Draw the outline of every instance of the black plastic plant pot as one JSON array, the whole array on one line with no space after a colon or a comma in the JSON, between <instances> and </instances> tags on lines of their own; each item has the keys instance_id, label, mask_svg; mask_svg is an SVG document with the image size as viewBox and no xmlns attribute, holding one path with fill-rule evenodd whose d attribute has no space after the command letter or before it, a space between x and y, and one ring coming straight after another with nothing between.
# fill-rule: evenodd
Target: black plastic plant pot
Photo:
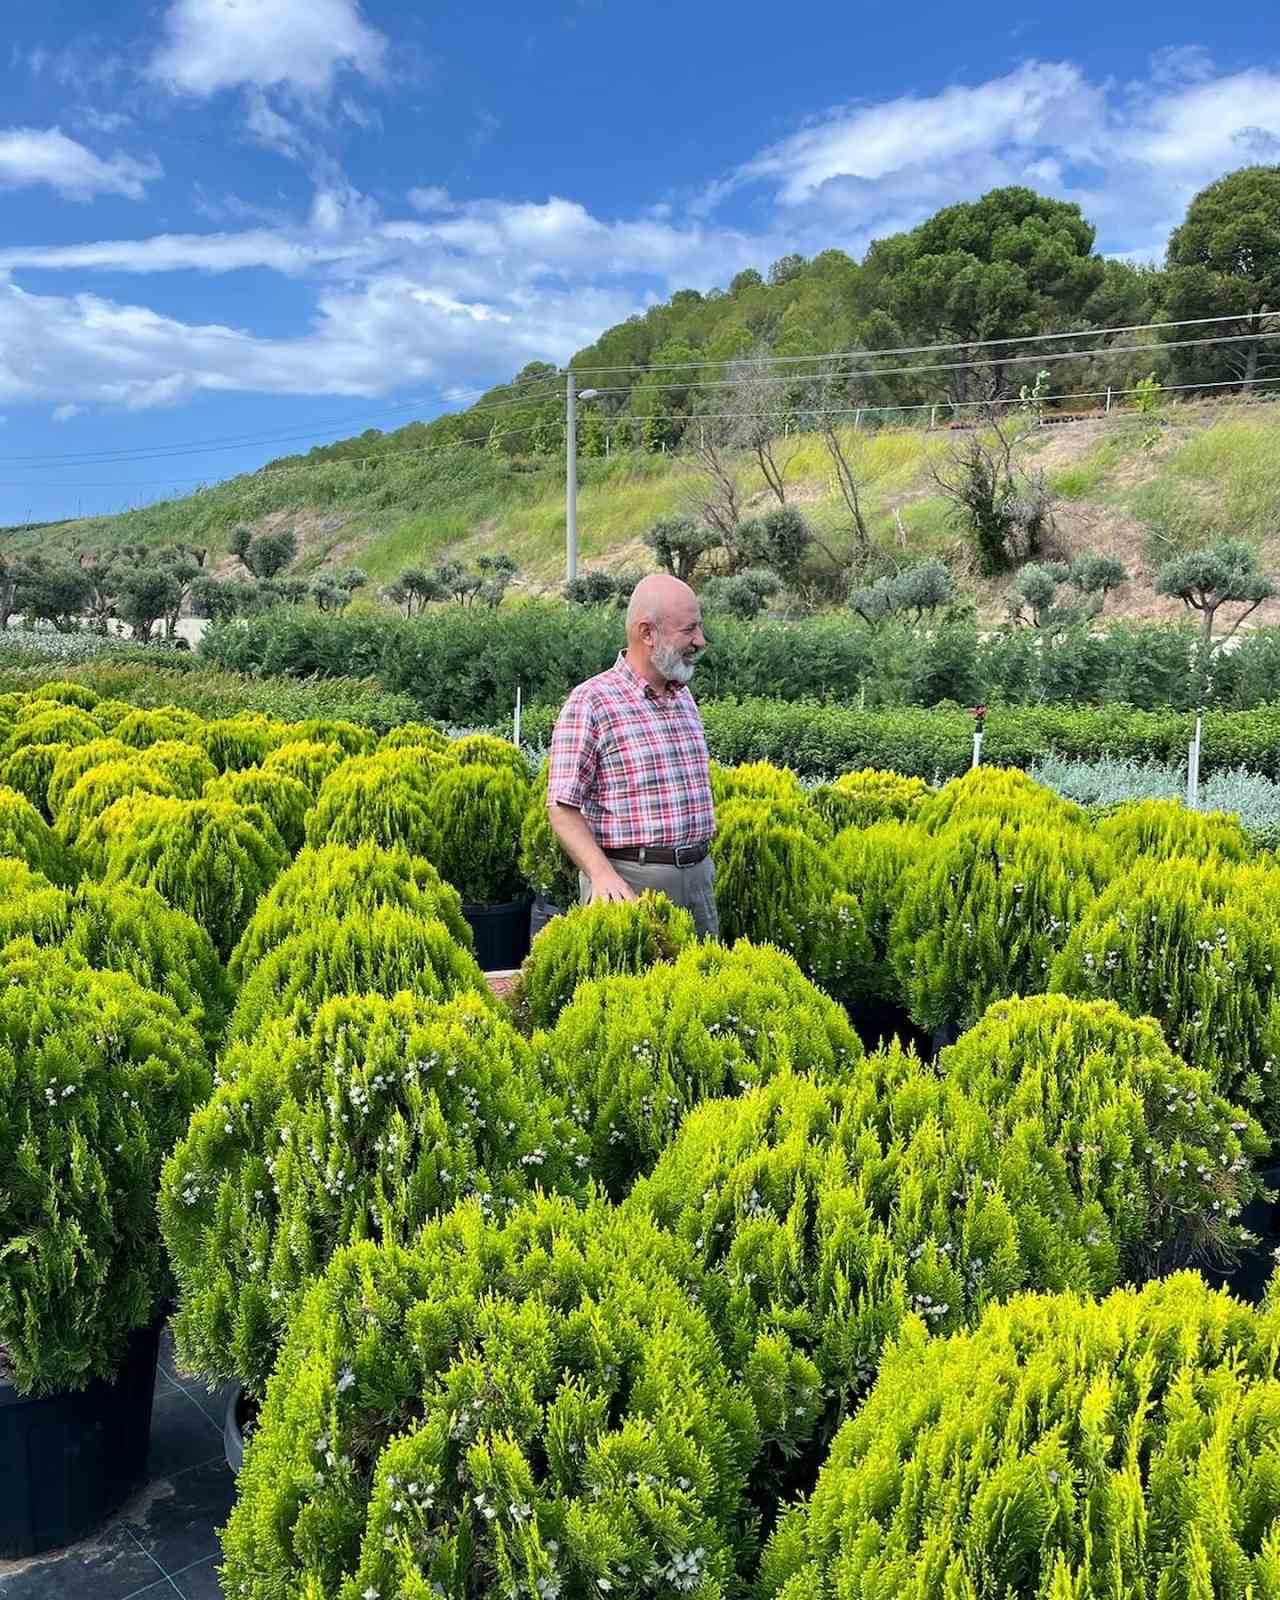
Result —
<instances>
[{"instance_id":1,"label":"black plastic plant pot","mask_svg":"<svg viewBox=\"0 0 1280 1600\"><path fill-rule=\"evenodd\" d=\"M124 1363L113 1382L96 1381L81 1391L35 1397L22 1397L10 1383L0 1383L0 1559L28 1557L81 1540L109 1519L145 1479L150 1439L152 1407L161 1324L132 1335Z\"/></svg>"},{"instance_id":2,"label":"black plastic plant pot","mask_svg":"<svg viewBox=\"0 0 1280 1600\"><path fill-rule=\"evenodd\" d=\"M526 899L494 905L464 904L462 908L463 916L473 931L476 958L483 972L510 971L520 966L530 949L530 922L531 900Z\"/></svg>"},{"instance_id":3,"label":"black plastic plant pot","mask_svg":"<svg viewBox=\"0 0 1280 1600\"><path fill-rule=\"evenodd\" d=\"M1238 1298L1250 1304L1258 1304L1277 1265L1280 1242L1280 1202L1259 1197L1245 1207L1240 1219L1243 1226L1258 1237L1258 1243L1241 1253L1235 1264L1229 1268L1202 1267L1202 1274L1211 1287L1227 1289ZM1267 1191L1280 1196L1280 1164L1258 1168L1258 1176Z\"/></svg>"}]
</instances>

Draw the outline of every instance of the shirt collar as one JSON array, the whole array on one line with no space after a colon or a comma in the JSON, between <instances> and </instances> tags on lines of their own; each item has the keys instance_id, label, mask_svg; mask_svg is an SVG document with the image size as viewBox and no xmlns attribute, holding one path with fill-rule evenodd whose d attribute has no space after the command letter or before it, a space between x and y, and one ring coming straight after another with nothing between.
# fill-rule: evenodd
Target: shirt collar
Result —
<instances>
[{"instance_id":1,"label":"shirt collar","mask_svg":"<svg viewBox=\"0 0 1280 1600\"><path fill-rule=\"evenodd\" d=\"M619 653L614 669L634 691L639 693L648 700L659 703L668 703L675 698L683 686L668 679L665 692L660 693L632 667L624 651Z\"/></svg>"}]
</instances>

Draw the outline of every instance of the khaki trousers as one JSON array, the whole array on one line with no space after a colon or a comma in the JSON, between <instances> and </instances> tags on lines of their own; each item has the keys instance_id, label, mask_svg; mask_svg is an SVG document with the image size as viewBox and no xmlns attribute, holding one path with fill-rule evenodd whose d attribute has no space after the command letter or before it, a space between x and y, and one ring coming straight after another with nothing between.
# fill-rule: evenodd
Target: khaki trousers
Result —
<instances>
[{"instance_id":1,"label":"khaki trousers","mask_svg":"<svg viewBox=\"0 0 1280 1600\"><path fill-rule=\"evenodd\" d=\"M719 932L719 921L714 892L715 871L713 859L709 855L702 861L690 867L637 862L611 858L611 864L625 883L639 894L647 890L665 894L675 904L691 912L700 939L716 939ZM591 900L591 884L586 875L579 873L581 901L584 905Z\"/></svg>"}]
</instances>

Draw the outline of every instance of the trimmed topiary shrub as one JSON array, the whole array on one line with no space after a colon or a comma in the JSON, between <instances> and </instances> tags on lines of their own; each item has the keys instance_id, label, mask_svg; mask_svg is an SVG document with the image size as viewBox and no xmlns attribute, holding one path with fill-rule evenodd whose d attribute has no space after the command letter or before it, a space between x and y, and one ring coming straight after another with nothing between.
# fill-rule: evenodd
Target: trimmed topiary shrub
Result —
<instances>
[{"instance_id":1,"label":"trimmed topiary shrub","mask_svg":"<svg viewBox=\"0 0 1280 1600\"><path fill-rule=\"evenodd\" d=\"M233 1014L229 1037L236 1041L250 1038L265 1022L283 1020L303 1029L325 1001L343 994L379 994L390 997L403 990L430 1000L443 1001L467 992L481 996L487 1004L495 1004L474 955L456 943L441 920L414 915L397 906L384 904L372 910L312 916L305 930L286 939L264 956L246 977Z\"/></svg>"},{"instance_id":2,"label":"trimmed topiary shrub","mask_svg":"<svg viewBox=\"0 0 1280 1600\"><path fill-rule=\"evenodd\" d=\"M82 776L92 768L106 762L135 759L138 754L116 738L100 737L78 746L70 747L49 747L59 752L48 781L46 796L50 819L56 821L71 790Z\"/></svg>"},{"instance_id":3,"label":"trimmed topiary shrub","mask_svg":"<svg viewBox=\"0 0 1280 1600\"><path fill-rule=\"evenodd\" d=\"M886 821L912 821L932 791L922 779L874 769L845 773L833 782L818 786L809 795L810 803L836 833L850 827L866 828Z\"/></svg>"},{"instance_id":4,"label":"trimmed topiary shrub","mask_svg":"<svg viewBox=\"0 0 1280 1600\"><path fill-rule=\"evenodd\" d=\"M289 744L302 741L337 745L346 756L371 754L378 745L377 735L369 728L344 719L324 718L310 718L299 723L289 724L287 731Z\"/></svg>"},{"instance_id":5,"label":"trimmed topiary shrub","mask_svg":"<svg viewBox=\"0 0 1280 1600\"><path fill-rule=\"evenodd\" d=\"M610 976L644 973L659 962L670 962L697 937L692 916L663 897L646 892L636 902L597 902L574 909L552 920L536 937L508 999L518 1023L525 1031L552 1026L580 983Z\"/></svg>"},{"instance_id":6,"label":"trimmed topiary shrub","mask_svg":"<svg viewBox=\"0 0 1280 1600\"><path fill-rule=\"evenodd\" d=\"M100 696L87 685L69 681L58 680L47 682L30 691L28 698L30 702L52 701L64 705L73 706L85 711L93 711L100 701Z\"/></svg>"},{"instance_id":7,"label":"trimmed topiary shrub","mask_svg":"<svg viewBox=\"0 0 1280 1600\"><path fill-rule=\"evenodd\" d=\"M989 1311L974 1331L938 1341L913 1321L886 1354L874 1392L838 1435L811 1500L787 1513L765 1553L758 1592L769 1600L815 1600L819 1596L1186 1596L1264 1595L1273 1588L1278 1530L1275 1462L1280 1448L1280 1383L1274 1373L1274 1312L1255 1313L1189 1273L1094 1302L1071 1295L1026 1297Z\"/></svg>"},{"instance_id":8,"label":"trimmed topiary shrub","mask_svg":"<svg viewBox=\"0 0 1280 1600\"><path fill-rule=\"evenodd\" d=\"M802 807L807 798L795 772L761 761L727 767L712 761L709 769L714 803L717 809L736 800L744 799L783 802Z\"/></svg>"},{"instance_id":9,"label":"trimmed topiary shrub","mask_svg":"<svg viewBox=\"0 0 1280 1600\"><path fill-rule=\"evenodd\" d=\"M228 969L239 984L260 961L286 939L310 929L320 917L338 917L391 904L420 918L439 918L453 939L468 952L473 948L473 935L461 912L461 899L430 863L401 849L387 851L367 842L353 847L335 846L304 850L278 878L260 901L231 958Z\"/></svg>"},{"instance_id":10,"label":"trimmed topiary shrub","mask_svg":"<svg viewBox=\"0 0 1280 1600\"><path fill-rule=\"evenodd\" d=\"M192 732L191 741L203 748L219 774L260 764L269 751L288 741L293 735L288 725L275 722L260 713L247 713L202 723Z\"/></svg>"},{"instance_id":11,"label":"trimmed topiary shrub","mask_svg":"<svg viewBox=\"0 0 1280 1600\"><path fill-rule=\"evenodd\" d=\"M0 1171L0 1334L19 1392L57 1392L114 1376L131 1332L150 1323L163 1303L168 1278L154 1214L161 1160L210 1086L201 1042L170 1002L143 989L125 974L94 971L21 940L0 953Z\"/></svg>"},{"instance_id":12,"label":"trimmed topiary shrub","mask_svg":"<svg viewBox=\"0 0 1280 1600\"><path fill-rule=\"evenodd\" d=\"M397 752L348 759L325 779L306 821L306 842L312 847L372 843L386 849L404 847L414 854L436 860L440 849L437 830L428 802L432 773L414 759L403 761Z\"/></svg>"},{"instance_id":13,"label":"trimmed topiary shrub","mask_svg":"<svg viewBox=\"0 0 1280 1600\"><path fill-rule=\"evenodd\" d=\"M595 1174L618 1196L658 1158L688 1110L703 1100L752 1087L791 1067L825 1078L848 1074L862 1058L862 1045L842 1009L808 982L791 959L777 951L741 943L732 950L713 944L689 946L675 961L638 976L614 977L581 984L551 1032L538 1036L552 1079L563 1086L577 1117L591 1139Z\"/></svg>"},{"instance_id":14,"label":"trimmed topiary shrub","mask_svg":"<svg viewBox=\"0 0 1280 1600\"><path fill-rule=\"evenodd\" d=\"M312 802L312 795L305 785L283 773L271 772L259 767L250 767L227 773L209 783L204 792L205 799L230 801L248 808L258 808L276 829L291 856L302 847L305 835L305 819Z\"/></svg>"},{"instance_id":15,"label":"trimmed topiary shrub","mask_svg":"<svg viewBox=\"0 0 1280 1600\"><path fill-rule=\"evenodd\" d=\"M115 729L125 717L133 715L136 708L122 700L111 698L103 698L97 702L92 711L94 719L105 734L114 734Z\"/></svg>"},{"instance_id":16,"label":"trimmed topiary shrub","mask_svg":"<svg viewBox=\"0 0 1280 1600\"><path fill-rule=\"evenodd\" d=\"M345 759L341 747L335 743L299 740L278 747L263 758L262 771L278 772L291 777L304 784L314 799L323 782Z\"/></svg>"},{"instance_id":17,"label":"trimmed topiary shrub","mask_svg":"<svg viewBox=\"0 0 1280 1600\"><path fill-rule=\"evenodd\" d=\"M65 925L68 892L32 870L22 859L0 856L0 950L16 938L29 936L40 944L57 942Z\"/></svg>"},{"instance_id":18,"label":"trimmed topiary shrub","mask_svg":"<svg viewBox=\"0 0 1280 1600\"><path fill-rule=\"evenodd\" d=\"M1051 962L1113 868L1106 848L1087 831L1025 821L1022 825L986 820L948 826L925 862L912 871L891 930L891 957L908 1012L921 1028L968 1027L994 1000L1036 993L1048 988Z\"/></svg>"},{"instance_id":19,"label":"trimmed topiary shrub","mask_svg":"<svg viewBox=\"0 0 1280 1600\"><path fill-rule=\"evenodd\" d=\"M891 957L891 927L911 881L911 873L921 871L934 848L933 838L913 823L886 822L864 827L852 827L838 834L829 857L840 891L854 898L861 911L870 947L870 961L865 974L866 996L890 1004L902 1004L902 995Z\"/></svg>"},{"instance_id":20,"label":"trimmed topiary shrub","mask_svg":"<svg viewBox=\"0 0 1280 1600\"><path fill-rule=\"evenodd\" d=\"M520 784L527 785L531 779L529 766L522 752L510 741L485 734L472 734L453 739L447 744L447 753L457 765L480 765L509 771Z\"/></svg>"},{"instance_id":21,"label":"trimmed topiary shrub","mask_svg":"<svg viewBox=\"0 0 1280 1600\"><path fill-rule=\"evenodd\" d=\"M1030 1117L1040 1120L1051 1143L1068 1157L1074 1187L1085 1201L1096 1201L1107 1215L1126 1277L1145 1277L1206 1256L1220 1260L1234 1254L1243 1242L1239 1214L1259 1189L1249 1160L1267 1153L1270 1143L1252 1117L1219 1094L1208 1072L1189 1067L1170 1050L1156 1022L1131 1018L1111 1002L1088 1002L1049 995L998 1003L937 1060L940 1073L988 1109L998 1136Z\"/></svg>"},{"instance_id":22,"label":"trimmed topiary shrub","mask_svg":"<svg viewBox=\"0 0 1280 1600\"><path fill-rule=\"evenodd\" d=\"M161 774L146 767L135 753L127 759L99 763L85 771L66 795L57 815L56 832L63 841L79 850L89 868L99 872L104 869L108 844L108 829L100 824L105 814L123 798L147 796L173 798L172 786Z\"/></svg>"},{"instance_id":23,"label":"trimmed topiary shrub","mask_svg":"<svg viewBox=\"0 0 1280 1600\"><path fill-rule=\"evenodd\" d=\"M936 833L946 828L975 821L998 822L1011 826L1066 827L1086 825L1087 819L1083 809L1066 801L1019 770L981 765L947 783L920 803L914 818L926 832Z\"/></svg>"},{"instance_id":24,"label":"trimmed topiary shrub","mask_svg":"<svg viewBox=\"0 0 1280 1600\"><path fill-rule=\"evenodd\" d=\"M521 827L519 869L522 880L554 906L566 910L580 901L579 870L564 851L551 826L548 811L549 762L543 760L532 788Z\"/></svg>"},{"instance_id":25,"label":"trimmed topiary shrub","mask_svg":"<svg viewBox=\"0 0 1280 1600\"><path fill-rule=\"evenodd\" d=\"M16 790L29 800L47 821L53 820L48 801L48 786L59 757L73 747L55 744L30 744L21 747L0 763L0 785Z\"/></svg>"},{"instance_id":26,"label":"trimmed topiary shrub","mask_svg":"<svg viewBox=\"0 0 1280 1600\"><path fill-rule=\"evenodd\" d=\"M217 1379L236 1377L261 1395L301 1292L342 1246L365 1238L410 1243L426 1220L473 1196L487 1215L501 1216L530 1195L534 1187L580 1195L584 1187L585 1142L558 1102L545 1093L527 1043L478 996L464 995L442 1006L402 993L394 999L346 996L326 1003L301 1034L279 1023L229 1051L220 1068L222 1081L209 1103L197 1111L166 1167L160 1197L160 1221L180 1288L175 1334L185 1365Z\"/></svg>"},{"instance_id":27,"label":"trimmed topiary shrub","mask_svg":"<svg viewBox=\"0 0 1280 1600\"><path fill-rule=\"evenodd\" d=\"M260 814L225 801L134 797L118 803L98 820L105 834L106 880L156 888L170 905L191 915L208 933L224 960L241 934L257 902L286 863L287 857L279 836Z\"/></svg>"},{"instance_id":28,"label":"trimmed topiary shrub","mask_svg":"<svg viewBox=\"0 0 1280 1600\"><path fill-rule=\"evenodd\" d=\"M37 702L28 705L24 713L20 714L6 740L0 747L0 756L9 757L16 751L30 745L53 745L72 746L85 743L100 736L100 727L90 714L75 707Z\"/></svg>"},{"instance_id":29,"label":"trimmed topiary shrub","mask_svg":"<svg viewBox=\"0 0 1280 1600\"><path fill-rule=\"evenodd\" d=\"M55 884L65 885L73 882L76 875L76 861L29 800L14 790L0 785L0 857L14 857Z\"/></svg>"},{"instance_id":30,"label":"trimmed topiary shrub","mask_svg":"<svg viewBox=\"0 0 1280 1600\"><path fill-rule=\"evenodd\" d=\"M390 729L378 742L377 749L390 750L408 748L421 748L444 755L451 752L451 741L438 727L424 723L404 723Z\"/></svg>"},{"instance_id":31,"label":"trimmed topiary shrub","mask_svg":"<svg viewBox=\"0 0 1280 1600\"><path fill-rule=\"evenodd\" d=\"M1097 832L1124 866L1134 865L1142 858L1164 860L1176 857L1199 860L1215 858L1224 862L1246 862L1253 853L1247 836L1236 818L1220 812L1192 812L1181 801L1153 799L1121 805L1097 825Z\"/></svg>"},{"instance_id":32,"label":"trimmed topiary shrub","mask_svg":"<svg viewBox=\"0 0 1280 1600\"><path fill-rule=\"evenodd\" d=\"M521 835L530 788L509 766L495 767L476 762L444 767L428 792L428 810L437 841L434 857L443 878L455 886L465 903L500 904L519 899L526 891L518 869Z\"/></svg>"},{"instance_id":33,"label":"trimmed topiary shrub","mask_svg":"<svg viewBox=\"0 0 1280 1600\"><path fill-rule=\"evenodd\" d=\"M1171 1047L1184 1059L1208 1071L1218 1091L1252 1109L1273 1137L1280 1133L1280 1035L1280 871L1173 859L1139 864L1118 879L1084 912L1052 967L1051 989L1083 998L1113 1000L1131 1016L1151 1015L1159 1022Z\"/></svg>"},{"instance_id":34,"label":"trimmed topiary shrub","mask_svg":"<svg viewBox=\"0 0 1280 1600\"><path fill-rule=\"evenodd\" d=\"M180 799L200 799L206 787L216 779L218 772L202 748L190 742L175 740L159 740L140 753L140 760L145 767L162 775Z\"/></svg>"},{"instance_id":35,"label":"trimmed topiary shrub","mask_svg":"<svg viewBox=\"0 0 1280 1600\"><path fill-rule=\"evenodd\" d=\"M203 725L202 719L195 713L184 708L172 705L148 710L133 710L110 726L103 718L103 708L100 703L95 712L99 724L131 748L141 750L161 741L193 742L196 734Z\"/></svg>"},{"instance_id":36,"label":"trimmed topiary shrub","mask_svg":"<svg viewBox=\"0 0 1280 1600\"><path fill-rule=\"evenodd\" d=\"M341 1253L309 1295L290 1332L241 1476L239 1500L223 1537L226 1590L247 1600L292 1596L617 1596L735 1594L753 1544L742 1487L759 1439L754 1407L725 1371L686 1250L642 1222L548 1198L497 1228L470 1204L428 1228L412 1252L361 1245Z\"/></svg>"}]
</instances>

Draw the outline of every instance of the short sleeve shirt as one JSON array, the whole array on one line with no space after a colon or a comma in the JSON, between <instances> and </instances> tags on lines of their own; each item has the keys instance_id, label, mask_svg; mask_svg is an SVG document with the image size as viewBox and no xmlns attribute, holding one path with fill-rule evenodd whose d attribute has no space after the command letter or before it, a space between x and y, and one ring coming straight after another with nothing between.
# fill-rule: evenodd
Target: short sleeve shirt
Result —
<instances>
[{"instance_id":1,"label":"short sleeve shirt","mask_svg":"<svg viewBox=\"0 0 1280 1600\"><path fill-rule=\"evenodd\" d=\"M714 810L710 784L708 751L697 705L686 686L671 686L660 694L631 668L623 653L613 667L573 689L557 721L551 743L548 798L580 810L599 844L606 849L639 846L677 847L707 842L714 834Z\"/></svg>"}]
</instances>

